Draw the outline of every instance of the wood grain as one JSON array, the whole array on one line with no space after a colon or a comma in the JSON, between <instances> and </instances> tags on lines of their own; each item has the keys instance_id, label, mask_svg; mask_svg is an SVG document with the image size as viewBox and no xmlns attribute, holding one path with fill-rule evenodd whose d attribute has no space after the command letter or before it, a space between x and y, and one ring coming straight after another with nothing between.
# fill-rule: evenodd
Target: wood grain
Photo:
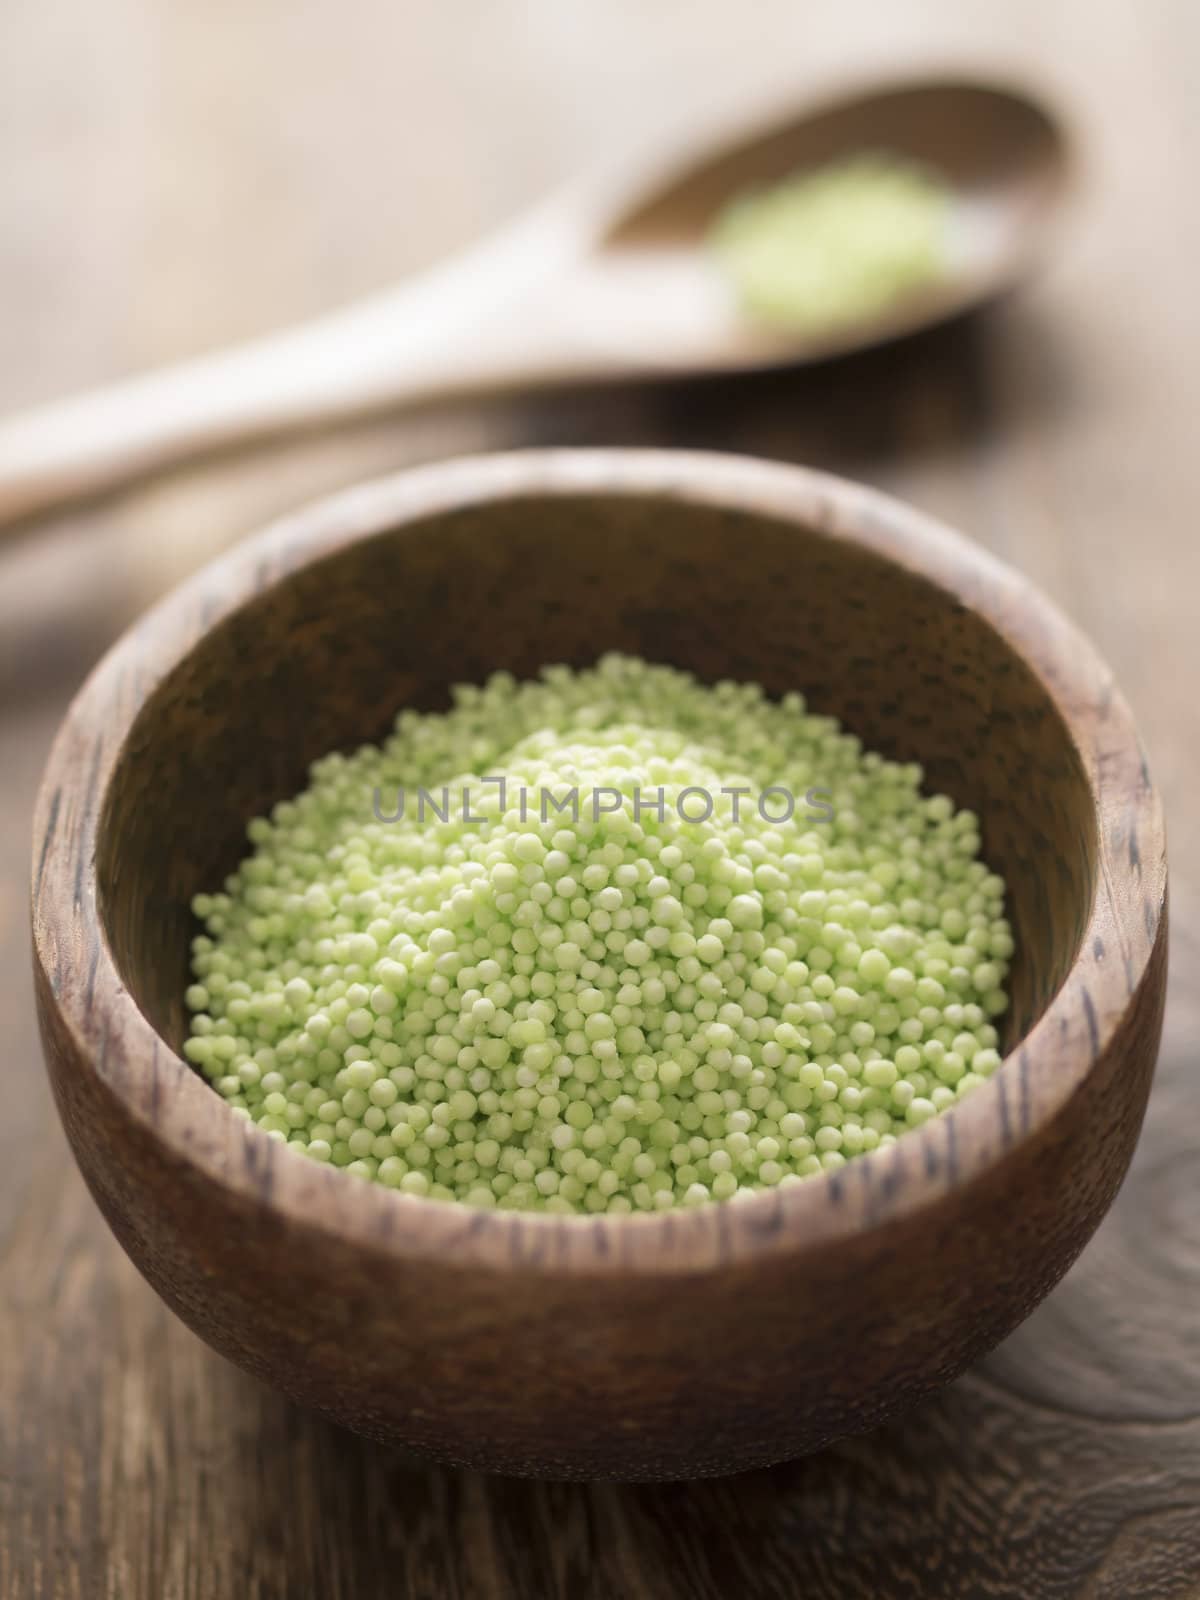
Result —
<instances>
[{"instance_id":1,"label":"wood grain","mask_svg":"<svg viewBox=\"0 0 1200 1600\"><path fill-rule=\"evenodd\" d=\"M3 403L31 402L325 309L460 244L619 138L633 142L761 83L765 94L835 69L949 58L1046 75L1079 116L1089 154L1087 196L1053 273L993 319L810 378L558 398L513 408L429 413L181 474L0 554L0 1028L6 1048L0 1159L0 1595L132 1600L523 1596L752 1597L985 1597L1179 1600L1200 1595L1200 1211L1200 1085L1197 1080L1200 836L1189 824L1200 779L1198 457L1192 437L1200 397L1194 264L1200 233L1192 181L1200 143L1193 77L1200 17L1188 0L1133 7L1116 0L899 0L885 8L855 0L816 12L777 0L747 10L714 3L541 7L491 0L464 22L457 6L366 4L350 31L339 8L268 3L236 12L129 0L103 10L48 0L4 14L0 69L4 122ZM493 444L656 442L742 449L834 468L888 487L967 530L1022 567L1095 636L1131 698L1173 821L1175 951L1164 1049L1135 1166L1104 1226L1061 1286L993 1358L904 1422L796 1465L721 1484L657 1489L543 1487L424 1468L309 1418L214 1356L162 1307L118 1250L70 1164L38 1062L24 929L29 820L37 775L69 689L117 625L211 550L318 492L406 462ZM311 114L290 119L266 76Z\"/></svg>"}]
</instances>

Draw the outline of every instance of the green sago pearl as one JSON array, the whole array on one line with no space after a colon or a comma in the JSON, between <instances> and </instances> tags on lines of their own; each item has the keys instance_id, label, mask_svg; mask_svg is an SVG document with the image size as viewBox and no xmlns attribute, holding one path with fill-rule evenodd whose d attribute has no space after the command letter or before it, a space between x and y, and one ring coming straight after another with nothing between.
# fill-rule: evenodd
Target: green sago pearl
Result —
<instances>
[{"instance_id":1,"label":"green sago pearl","mask_svg":"<svg viewBox=\"0 0 1200 1600\"><path fill-rule=\"evenodd\" d=\"M1000 1068L997 1029L1013 947L1001 880L978 861L978 820L922 789L920 767L886 761L793 695L773 703L754 684L705 686L678 670L611 655L583 672L555 666L523 684L504 674L456 692L449 713L402 712L386 742L314 763L308 788L247 828L252 852L218 893L197 896L187 1056L240 1116L312 1159L409 1195L506 1208L625 1213L722 1202L831 1171L942 1113ZM814 787L830 794L833 816L814 823L798 801ZM777 804L755 804L768 788L798 797L794 816L781 823ZM593 816L592 793L619 799ZM439 802L417 815L420 790Z\"/></svg>"}]
</instances>

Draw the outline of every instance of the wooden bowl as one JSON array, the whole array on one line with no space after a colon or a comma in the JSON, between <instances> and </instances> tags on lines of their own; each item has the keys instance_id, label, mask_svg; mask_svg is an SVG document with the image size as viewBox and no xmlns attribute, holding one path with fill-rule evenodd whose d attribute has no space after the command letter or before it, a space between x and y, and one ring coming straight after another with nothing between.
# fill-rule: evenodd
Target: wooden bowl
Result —
<instances>
[{"instance_id":1,"label":"wooden bowl","mask_svg":"<svg viewBox=\"0 0 1200 1600\"><path fill-rule=\"evenodd\" d=\"M63 1121L88 1184L125 1249L170 1306L219 1351L289 1394L366 1433L473 1467L558 1477L670 1478L726 1473L778 1461L873 1424L956 1374L1023 1319L1078 1255L1116 1193L1138 1135L1159 1039L1168 943L1163 821L1128 709L1094 650L1040 594L981 550L879 494L806 471L702 454L602 451L523 454L426 468L351 492L288 520L218 561L152 611L102 661L73 704L51 756L36 816L33 901L37 991L47 1061ZM986 858L1007 877L1018 948L1005 1063L986 1085L896 1145L798 1186L696 1211L614 1218L494 1213L402 1195L305 1161L241 1123L180 1057L193 891L214 886L243 854L245 820L299 787L314 756L382 735L400 704L442 705L447 685L503 666L526 676L548 661L588 662L610 647L807 695L878 749L924 762L930 783L982 814Z\"/></svg>"}]
</instances>

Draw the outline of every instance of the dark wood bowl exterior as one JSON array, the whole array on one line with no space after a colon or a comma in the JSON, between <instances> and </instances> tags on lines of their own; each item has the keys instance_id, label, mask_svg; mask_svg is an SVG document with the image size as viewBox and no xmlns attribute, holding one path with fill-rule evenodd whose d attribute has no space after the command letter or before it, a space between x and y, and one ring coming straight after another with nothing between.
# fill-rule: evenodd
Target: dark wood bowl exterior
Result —
<instances>
[{"instance_id":1,"label":"dark wood bowl exterior","mask_svg":"<svg viewBox=\"0 0 1200 1600\"><path fill-rule=\"evenodd\" d=\"M452 463L367 486L288 520L219 561L149 614L102 662L74 702L51 757L35 823L33 918L38 1006L55 1098L84 1176L123 1246L165 1300L211 1344L250 1371L355 1428L459 1464L556 1477L686 1478L767 1465L873 1424L951 1377L1017 1324L1068 1268L1113 1199L1136 1143L1158 1046L1166 970L1166 867L1162 818L1127 708L1094 651L1038 593L982 551L880 495L816 474L721 456L614 451L547 452ZM878 748L923 760L931 783L981 812L986 855L1008 879L1019 947L1008 1055L998 1074L948 1114L836 1174L742 1203L641 1219L486 1213L400 1195L301 1161L237 1120L179 1056L191 894L228 872L244 849L244 820L302 784L306 762L329 748L380 736L400 703L437 704L447 682L594 656L607 648L631 649L711 676L755 677L774 692L797 686Z\"/></svg>"}]
</instances>

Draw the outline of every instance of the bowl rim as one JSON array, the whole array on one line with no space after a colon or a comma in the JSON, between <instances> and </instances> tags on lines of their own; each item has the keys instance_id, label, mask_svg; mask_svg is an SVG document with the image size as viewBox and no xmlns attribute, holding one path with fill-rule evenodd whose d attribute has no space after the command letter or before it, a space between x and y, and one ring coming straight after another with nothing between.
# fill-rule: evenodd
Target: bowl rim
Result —
<instances>
[{"instance_id":1,"label":"bowl rim","mask_svg":"<svg viewBox=\"0 0 1200 1600\"><path fill-rule=\"evenodd\" d=\"M813 469L711 452L608 448L533 450L458 458L361 484L283 518L209 563L133 623L96 666L73 700L51 750L35 811L31 915L37 976L73 1048L70 1070L84 1073L179 1164L252 1206L265 1208L290 1233L320 1232L392 1261L451 1256L474 1267L594 1275L691 1273L783 1252L816 1249L898 1220L978 1181L1064 1110L1108 1049L1145 978L1166 919L1166 865L1163 815L1129 709L1094 647L1039 590L980 546L888 495ZM1046 1010L985 1085L895 1143L803 1183L705 1207L613 1216L487 1210L400 1193L300 1158L230 1112L213 1088L156 1033L125 987L98 914L95 845L108 786L138 713L161 683L213 627L298 570L371 538L455 510L499 501L648 498L757 515L865 547L929 581L983 617L1032 670L1058 710L1079 754L1095 813L1097 857L1090 914L1076 959Z\"/></svg>"}]
</instances>

